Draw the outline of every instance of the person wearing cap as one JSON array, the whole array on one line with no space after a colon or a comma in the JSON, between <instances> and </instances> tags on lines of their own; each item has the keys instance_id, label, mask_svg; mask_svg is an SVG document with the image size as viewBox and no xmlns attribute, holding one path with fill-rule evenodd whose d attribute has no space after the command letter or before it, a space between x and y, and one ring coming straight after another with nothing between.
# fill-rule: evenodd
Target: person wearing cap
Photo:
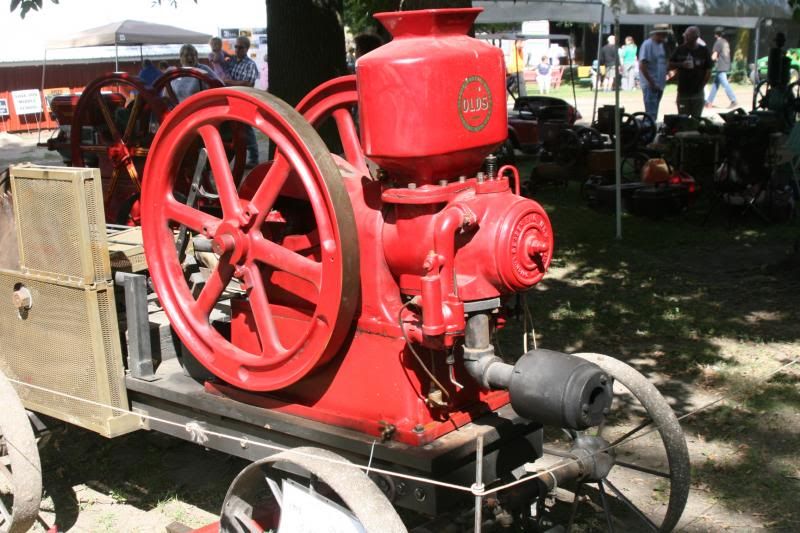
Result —
<instances>
[{"instance_id":1,"label":"person wearing cap","mask_svg":"<svg viewBox=\"0 0 800 533\"><path fill-rule=\"evenodd\" d=\"M727 75L731 67L731 58L729 42L724 37L724 28L717 26L714 31L715 37L715 42L712 49L711 59L714 63L712 74L712 85L706 100L705 107L711 108L720 85L722 86L730 102L730 109L738 107L736 97L727 79Z\"/></svg>"},{"instance_id":2,"label":"person wearing cap","mask_svg":"<svg viewBox=\"0 0 800 533\"><path fill-rule=\"evenodd\" d=\"M697 118L701 117L705 101L704 94L704 88L710 78L711 66L711 56L707 48L698 43L700 32L698 26L688 26L683 35L684 42L676 48L670 58L668 66L670 70L677 70L678 85L677 90L677 104L679 113Z\"/></svg>"},{"instance_id":3,"label":"person wearing cap","mask_svg":"<svg viewBox=\"0 0 800 533\"><path fill-rule=\"evenodd\" d=\"M644 41L639 51L639 61L640 83L642 88L645 111L655 121L658 115L658 111L666 82L667 68L667 58L664 43L671 30L668 24L655 24L650 33L650 37Z\"/></svg>"}]
</instances>

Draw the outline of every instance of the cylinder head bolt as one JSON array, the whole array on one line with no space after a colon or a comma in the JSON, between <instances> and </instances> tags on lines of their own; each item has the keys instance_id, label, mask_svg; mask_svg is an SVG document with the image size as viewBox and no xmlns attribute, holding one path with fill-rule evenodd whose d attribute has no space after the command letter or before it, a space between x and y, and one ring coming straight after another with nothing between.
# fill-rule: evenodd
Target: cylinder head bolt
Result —
<instances>
[{"instance_id":1,"label":"cylinder head bolt","mask_svg":"<svg viewBox=\"0 0 800 533\"><path fill-rule=\"evenodd\" d=\"M583 359L566 354L549 350L532 350L521 357L514 366L510 381L509 390L512 407L520 415L546 425L578 430L583 430L600 424L610 409L612 398L612 380L600 367Z\"/></svg>"}]
</instances>

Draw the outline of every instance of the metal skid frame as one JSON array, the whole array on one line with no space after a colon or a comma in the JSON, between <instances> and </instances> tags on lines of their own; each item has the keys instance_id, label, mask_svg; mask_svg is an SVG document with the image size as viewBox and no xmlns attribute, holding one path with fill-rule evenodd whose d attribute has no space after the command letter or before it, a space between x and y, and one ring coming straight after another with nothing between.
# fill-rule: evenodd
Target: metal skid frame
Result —
<instances>
[{"instance_id":1,"label":"metal skid frame","mask_svg":"<svg viewBox=\"0 0 800 533\"><path fill-rule=\"evenodd\" d=\"M285 449L303 446L322 446L356 463L411 476L468 486L475 482L476 442L483 436L483 480L487 485L495 481L512 479L513 472L522 473L521 466L542 456L543 434L541 426L517 415L509 405L486 415L424 446L413 446L393 441L380 441L368 435L296 416L243 403L210 391L200 382L186 374L168 338L158 335L160 346L154 346L147 306L147 281L144 275L118 273L114 281L124 289L127 321L128 374L125 383L133 412L146 415L143 428L163 433L251 461L256 461ZM470 494L407 478L391 478L381 475L380 485L394 505L433 516L470 499ZM154 362L153 353L161 353L161 364ZM224 438L217 434L236 436L238 439Z\"/></svg>"}]
</instances>

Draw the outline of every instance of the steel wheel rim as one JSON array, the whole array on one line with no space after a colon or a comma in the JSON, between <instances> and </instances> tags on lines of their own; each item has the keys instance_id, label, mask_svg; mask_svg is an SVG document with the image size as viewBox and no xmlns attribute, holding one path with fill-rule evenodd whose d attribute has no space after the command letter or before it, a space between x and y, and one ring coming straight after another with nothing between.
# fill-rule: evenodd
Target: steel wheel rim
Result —
<instances>
[{"instance_id":1,"label":"steel wheel rim","mask_svg":"<svg viewBox=\"0 0 800 533\"><path fill-rule=\"evenodd\" d=\"M41 465L36 440L25 410L14 388L0 371L0 403L3 407L0 412L0 438L9 441L0 457L0 533L22 533L29 531L38 515L42 492Z\"/></svg>"},{"instance_id":2,"label":"steel wheel rim","mask_svg":"<svg viewBox=\"0 0 800 533\"><path fill-rule=\"evenodd\" d=\"M625 363L600 354L576 353L575 355L599 365L602 369L615 378L615 391L618 383L622 383L629 392L652 417L659 429L648 435L644 435L653 428L653 424L647 425L640 423L619 435L609 435L608 428L598 428L601 436L608 440L611 447L619 441L635 442L639 439L654 439L658 437L663 445L668 466L667 471L658 470L659 474L670 473L669 500L660 525L648 526L640 516L635 524L643 531L651 530L667 532L673 529L679 520L688 499L689 485L689 459L688 450L677 419L664 399L649 381ZM609 496L616 497L619 506L627 508L628 504L624 501L627 497L623 492L609 477L619 472L620 468L635 472L639 475L660 479L664 478L651 472L646 472L630 466L647 468L647 465L635 464L624 458L625 443L616 448L617 460L608 477L602 480L603 487L597 484L600 499L606 498L602 491L609 489ZM593 483L579 483L576 492L576 497L570 514L574 517L577 505L577 494ZM602 505L607 516L611 505L605 501Z\"/></svg>"},{"instance_id":3,"label":"steel wheel rim","mask_svg":"<svg viewBox=\"0 0 800 533\"><path fill-rule=\"evenodd\" d=\"M156 291L178 335L200 362L222 379L247 390L275 390L290 385L333 356L350 327L358 296L358 250L352 208L335 164L316 133L292 108L274 96L252 89L225 88L206 91L192 96L170 113L156 136L146 168L148 179L143 190L143 237ZM200 131L209 151L209 161L216 175L224 175L228 162L220 156L221 142L213 133L215 125L232 120L253 126L267 135L277 146L279 162L266 169L265 185L249 200L240 198L231 180L218 183L223 216L218 218L181 205L171 194L175 170L195 131ZM270 241L262 232L263 223L287 181L287 166L297 173L312 205L319 236L321 260L316 266ZM260 269L267 264L280 270L315 280L319 299L305 333L290 346L285 346L276 328ZM250 276L248 293L257 321L261 353L255 354L235 346L208 323L210 310L222 294L237 267L246 267ZM212 239L223 248L233 239L233 248L225 252L211 278L213 287L195 301L184 278L172 241L171 221L185 224L196 233ZM276 264L283 260L298 270L292 273Z\"/></svg>"}]
</instances>

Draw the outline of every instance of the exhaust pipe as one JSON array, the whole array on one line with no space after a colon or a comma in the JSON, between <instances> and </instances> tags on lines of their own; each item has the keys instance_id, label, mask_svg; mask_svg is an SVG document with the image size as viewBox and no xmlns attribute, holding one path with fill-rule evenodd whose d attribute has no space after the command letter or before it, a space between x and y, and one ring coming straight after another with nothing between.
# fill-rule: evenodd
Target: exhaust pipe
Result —
<instances>
[{"instance_id":1,"label":"exhaust pipe","mask_svg":"<svg viewBox=\"0 0 800 533\"><path fill-rule=\"evenodd\" d=\"M583 430L600 424L609 412L612 400L612 380L599 366L580 358L550 350L532 350L523 355L513 366L503 362L494 352L490 339L489 316L483 312L470 316L467 320L463 358L465 369L484 389L505 389L509 391L512 407L521 416L546 425L577 430Z\"/></svg>"}]
</instances>

